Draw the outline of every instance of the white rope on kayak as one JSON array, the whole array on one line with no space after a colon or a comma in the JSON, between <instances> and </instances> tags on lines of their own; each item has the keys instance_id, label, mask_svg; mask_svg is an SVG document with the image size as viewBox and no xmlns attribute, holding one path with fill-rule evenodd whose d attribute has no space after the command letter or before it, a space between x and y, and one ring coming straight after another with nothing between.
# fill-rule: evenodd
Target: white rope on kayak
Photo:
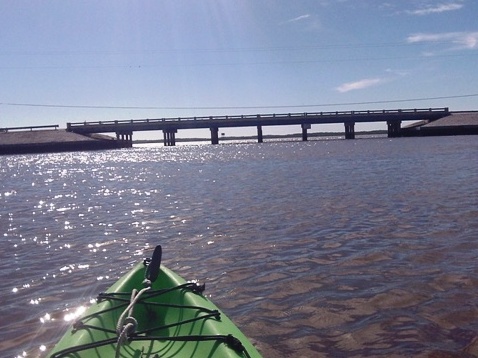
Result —
<instances>
[{"instance_id":1,"label":"white rope on kayak","mask_svg":"<svg viewBox=\"0 0 478 358\"><path fill-rule=\"evenodd\" d=\"M142 294L151 288L150 286L144 288L137 293L137 289L133 289L131 296L130 303L126 309L123 312L120 317L116 328L116 332L118 336L115 358L120 358L120 349L121 347L127 339L129 335L133 334L136 330L138 324L136 320L133 316L133 310L135 305L138 301Z\"/></svg>"}]
</instances>

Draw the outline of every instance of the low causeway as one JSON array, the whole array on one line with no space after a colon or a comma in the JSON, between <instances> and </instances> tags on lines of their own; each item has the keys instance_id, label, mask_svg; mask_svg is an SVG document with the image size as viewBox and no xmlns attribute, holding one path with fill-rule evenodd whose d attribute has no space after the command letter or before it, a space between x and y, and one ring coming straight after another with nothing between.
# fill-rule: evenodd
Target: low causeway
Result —
<instances>
[{"instance_id":1,"label":"low causeway","mask_svg":"<svg viewBox=\"0 0 478 358\"><path fill-rule=\"evenodd\" d=\"M355 139L355 123L386 122L387 126L388 137L401 137L401 123L405 121L422 121L431 122L450 115L449 108L443 108L434 108L379 110L344 111L326 112L314 112L246 115L192 117L182 117L151 119L116 120L89 122L79 122L67 123L67 131L85 135L96 133L115 133L118 141L123 143L122 147L132 146L132 136L134 131L163 131L164 145L173 147L176 143L176 134L179 130L186 129L209 128L211 133L211 144L219 144L219 128L244 127L256 127L258 142L263 142L262 127L267 126L300 125L302 130L302 139L306 142L308 131L312 124L319 124L344 123L345 139Z\"/></svg>"}]
</instances>

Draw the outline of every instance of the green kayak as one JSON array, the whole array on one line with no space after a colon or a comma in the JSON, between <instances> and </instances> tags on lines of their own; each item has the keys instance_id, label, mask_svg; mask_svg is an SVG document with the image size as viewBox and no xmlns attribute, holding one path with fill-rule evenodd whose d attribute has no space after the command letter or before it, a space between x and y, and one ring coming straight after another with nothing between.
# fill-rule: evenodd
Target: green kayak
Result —
<instances>
[{"instance_id":1,"label":"green kayak","mask_svg":"<svg viewBox=\"0 0 478 358\"><path fill-rule=\"evenodd\" d=\"M104 293L99 295L96 303L89 308L73 325L55 346L48 356L53 358L68 357L74 358L87 357L127 357L142 358L191 357L261 357L257 350L231 320L210 301L202 295L205 287L193 282L188 282L161 264L161 246L156 246L152 259L147 259L137 265Z\"/></svg>"}]
</instances>

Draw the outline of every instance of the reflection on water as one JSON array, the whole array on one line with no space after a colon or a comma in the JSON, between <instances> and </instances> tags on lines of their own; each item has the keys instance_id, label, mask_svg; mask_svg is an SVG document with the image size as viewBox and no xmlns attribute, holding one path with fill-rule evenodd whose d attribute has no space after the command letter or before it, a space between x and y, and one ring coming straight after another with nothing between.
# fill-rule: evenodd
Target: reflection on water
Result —
<instances>
[{"instance_id":1,"label":"reflection on water","mask_svg":"<svg viewBox=\"0 0 478 358\"><path fill-rule=\"evenodd\" d=\"M206 146L156 147L114 151L1 157L0 211L0 263L3 323L0 348L6 357L37 357L54 344L74 318L102 291L159 243L164 246L164 263L186 278L208 282L206 292L253 340L266 357L363 357L367 356L464 357L478 355L478 283L477 279L478 187L478 146L475 137L413 139L299 142Z\"/></svg>"}]
</instances>

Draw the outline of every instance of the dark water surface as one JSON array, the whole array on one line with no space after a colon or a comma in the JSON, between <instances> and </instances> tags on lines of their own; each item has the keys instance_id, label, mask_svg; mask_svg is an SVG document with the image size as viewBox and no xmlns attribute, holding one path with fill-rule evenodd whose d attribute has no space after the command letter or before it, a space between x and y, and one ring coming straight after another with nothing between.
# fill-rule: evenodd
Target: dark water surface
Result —
<instances>
[{"instance_id":1,"label":"dark water surface","mask_svg":"<svg viewBox=\"0 0 478 358\"><path fill-rule=\"evenodd\" d=\"M207 282L207 293L242 329L267 357L478 357L478 140L477 136L428 138L346 140L142 148L120 151L13 156L0 156L0 270L1 312L0 351L2 357L40 357L63 334L73 315L159 243L164 247L164 263L186 278Z\"/></svg>"}]
</instances>

